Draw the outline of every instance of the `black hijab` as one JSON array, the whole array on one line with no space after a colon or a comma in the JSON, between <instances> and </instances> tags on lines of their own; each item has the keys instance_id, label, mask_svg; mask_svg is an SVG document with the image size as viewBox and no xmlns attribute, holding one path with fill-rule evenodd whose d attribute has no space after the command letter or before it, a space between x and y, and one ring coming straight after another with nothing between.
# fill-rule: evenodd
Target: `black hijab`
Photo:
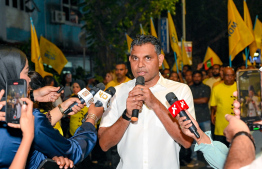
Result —
<instances>
[{"instance_id":1,"label":"black hijab","mask_svg":"<svg viewBox=\"0 0 262 169\"><path fill-rule=\"evenodd\" d=\"M7 80L12 79L20 79L20 73L23 69L25 67L26 61L26 56L23 52L18 49L13 47L9 47L5 46L6 47L1 46L3 47L0 47L0 90L4 89L5 91L6 89L6 84Z\"/></svg>"}]
</instances>

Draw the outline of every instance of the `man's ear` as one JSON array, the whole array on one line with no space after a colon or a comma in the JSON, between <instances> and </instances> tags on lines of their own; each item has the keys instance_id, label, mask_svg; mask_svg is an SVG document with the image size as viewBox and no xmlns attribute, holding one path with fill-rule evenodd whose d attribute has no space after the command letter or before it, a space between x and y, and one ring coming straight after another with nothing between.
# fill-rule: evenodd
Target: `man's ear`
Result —
<instances>
[{"instance_id":1,"label":"man's ear","mask_svg":"<svg viewBox=\"0 0 262 169\"><path fill-rule=\"evenodd\" d=\"M162 66L163 60L164 60L164 56L165 55L161 54L158 56L159 62L159 67Z\"/></svg>"}]
</instances>

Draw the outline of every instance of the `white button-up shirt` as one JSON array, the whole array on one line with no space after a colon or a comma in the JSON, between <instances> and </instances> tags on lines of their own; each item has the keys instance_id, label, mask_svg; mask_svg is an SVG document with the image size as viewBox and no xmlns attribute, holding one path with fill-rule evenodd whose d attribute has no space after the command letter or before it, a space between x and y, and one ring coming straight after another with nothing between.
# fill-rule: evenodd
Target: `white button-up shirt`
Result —
<instances>
[{"instance_id":1,"label":"white button-up shirt","mask_svg":"<svg viewBox=\"0 0 262 169\"><path fill-rule=\"evenodd\" d=\"M138 121L130 124L117 146L118 152L120 156L120 161L116 169L172 169L179 168L179 155L180 147L178 143L176 143L168 133L162 123L156 115L154 111L143 104L142 110L139 115ZM185 84L165 79L160 74L160 78L156 85L150 88L151 91L158 100L168 109L170 106L165 97L169 92L174 92L179 100L184 99L189 107L189 111L195 119L195 114L192 94L190 88ZM126 82L116 87L116 92L111 101L111 105L103 115L100 127L109 127L115 123L121 116L126 107L126 101L128 97L128 93L134 88L136 79Z\"/></svg>"}]
</instances>

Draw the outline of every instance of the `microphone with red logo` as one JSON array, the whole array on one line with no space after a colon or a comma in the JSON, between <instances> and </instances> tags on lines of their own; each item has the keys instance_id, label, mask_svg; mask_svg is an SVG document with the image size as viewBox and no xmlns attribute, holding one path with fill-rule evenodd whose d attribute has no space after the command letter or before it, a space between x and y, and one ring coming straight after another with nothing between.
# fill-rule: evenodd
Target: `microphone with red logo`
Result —
<instances>
[{"instance_id":1,"label":"microphone with red logo","mask_svg":"<svg viewBox=\"0 0 262 169\"><path fill-rule=\"evenodd\" d=\"M137 109L133 109L132 111L132 115L131 120L133 121L137 121L138 120L139 110ZM143 76L140 76L136 78L136 82L135 85L143 85L144 86L145 85L145 81Z\"/></svg>"},{"instance_id":2,"label":"microphone with red logo","mask_svg":"<svg viewBox=\"0 0 262 169\"><path fill-rule=\"evenodd\" d=\"M174 117L178 114L181 116L179 117L184 117L185 115L186 119L183 121L189 120L190 120L190 119L187 114L184 110L188 109L189 108L185 101L183 100L178 100L178 99L174 93L172 92L171 92L166 95L166 99L171 106L168 109L172 116ZM192 133L198 138L200 138L200 136L195 126L192 122L191 120L191 122L192 126L190 127L189 128L189 129L191 132Z\"/></svg>"}]
</instances>

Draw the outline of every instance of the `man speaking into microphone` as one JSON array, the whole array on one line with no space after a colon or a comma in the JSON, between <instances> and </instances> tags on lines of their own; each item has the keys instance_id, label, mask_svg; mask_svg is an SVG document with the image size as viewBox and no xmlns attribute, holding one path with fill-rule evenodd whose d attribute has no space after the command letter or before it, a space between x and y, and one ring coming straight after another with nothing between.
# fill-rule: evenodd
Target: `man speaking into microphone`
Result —
<instances>
[{"instance_id":1,"label":"man speaking into microphone","mask_svg":"<svg viewBox=\"0 0 262 169\"><path fill-rule=\"evenodd\" d=\"M159 68L162 64L164 57L161 53L161 45L158 39L150 35L139 35L133 41L131 45L131 53L129 57L132 72L135 79L117 86L115 95L111 101L111 105L103 115L98 133L99 141L101 148L106 151L113 146L117 145L118 152L120 156L120 161L116 169L144 169L175 168L179 168L179 154L180 148L179 144L186 148L190 147L193 140L182 133L176 119L172 117L168 110L170 106L165 97L167 93L172 92L180 99L184 99L188 105L190 114L195 118L194 106L193 101L192 94L188 86L184 84L163 78L159 72ZM135 109L140 110L138 118L136 122L131 122L132 111ZM144 85L135 85L137 76L143 76L145 81Z\"/></svg>"}]
</instances>

